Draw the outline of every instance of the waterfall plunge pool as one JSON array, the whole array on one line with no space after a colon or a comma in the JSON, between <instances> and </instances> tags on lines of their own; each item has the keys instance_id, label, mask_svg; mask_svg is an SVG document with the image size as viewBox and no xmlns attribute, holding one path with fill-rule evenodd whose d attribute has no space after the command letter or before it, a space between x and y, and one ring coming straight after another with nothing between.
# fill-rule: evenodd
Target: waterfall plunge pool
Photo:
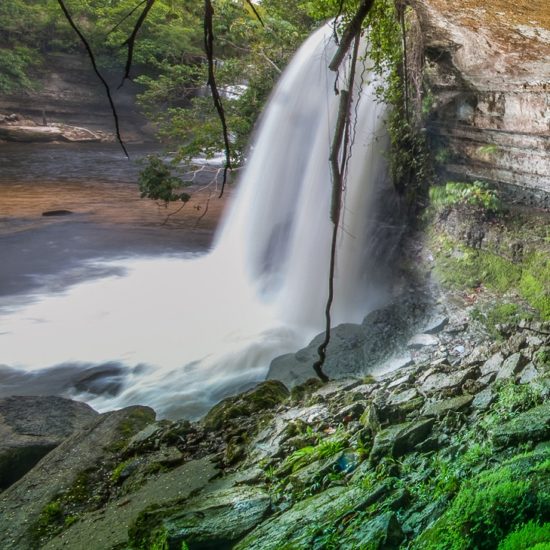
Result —
<instances>
[{"instance_id":1,"label":"waterfall plunge pool","mask_svg":"<svg viewBox=\"0 0 550 550\"><path fill-rule=\"evenodd\" d=\"M323 328L332 227L329 218L331 188L329 151L339 100L333 93L335 76L326 69L333 50L332 30L327 26L313 34L299 50L275 89L260 122L253 147L235 197L218 230L211 252L195 254L172 249L152 256L143 250L129 256L80 261L77 267L85 275L60 285L58 269L51 276L51 284L36 292L4 295L0 308L0 373L3 394L55 393L84 400L101 411L138 403L154 407L160 416L197 418L222 397L246 388L263 379L273 358L301 347ZM333 322L359 322L385 290L371 277L379 267L386 243L377 229L375 211L378 196L388 185L384 152L387 142L384 126L385 107L374 100L375 80L371 75L354 90L355 97L352 153L347 166L347 183L338 244ZM87 238L76 249L87 246Z\"/></svg>"}]
</instances>

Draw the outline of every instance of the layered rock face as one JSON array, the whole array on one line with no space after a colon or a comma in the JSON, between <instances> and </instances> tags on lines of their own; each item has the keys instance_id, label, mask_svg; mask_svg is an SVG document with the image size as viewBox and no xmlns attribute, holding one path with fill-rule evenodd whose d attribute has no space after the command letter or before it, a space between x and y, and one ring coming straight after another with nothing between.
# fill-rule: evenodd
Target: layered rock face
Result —
<instances>
[{"instance_id":1,"label":"layered rock face","mask_svg":"<svg viewBox=\"0 0 550 550\"><path fill-rule=\"evenodd\" d=\"M103 87L93 72L89 59L83 54L48 54L45 64L47 70L33 77L36 84L36 90L0 96L0 110L9 113L19 113L38 122L54 122L77 126L84 126L93 132L98 131L114 134L114 125L113 116ZM140 141L146 138L151 138L153 131L145 117L140 113L134 100L139 87L128 80L119 90L120 74L105 74L112 89L113 100L116 106L123 138L128 141ZM0 137L10 139L5 135Z\"/></svg>"},{"instance_id":2,"label":"layered rock face","mask_svg":"<svg viewBox=\"0 0 550 550\"><path fill-rule=\"evenodd\" d=\"M436 158L444 168L446 178L458 180L480 179L497 185L523 203L550 206L550 11L546 0L523 1L497 0L493 2L438 0L410 0L421 31L415 34L421 38L424 61L423 74L425 90L423 107L429 114L429 129Z\"/></svg>"}]
</instances>

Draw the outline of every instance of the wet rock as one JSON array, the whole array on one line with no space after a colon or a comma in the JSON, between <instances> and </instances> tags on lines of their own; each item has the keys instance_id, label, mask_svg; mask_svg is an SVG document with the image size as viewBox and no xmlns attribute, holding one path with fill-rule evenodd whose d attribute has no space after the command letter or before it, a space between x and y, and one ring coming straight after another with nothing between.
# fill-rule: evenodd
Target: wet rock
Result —
<instances>
[{"instance_id":1,"label":"wet rock","mask_svg":"<svg viewBox=\"0 0 550 550\"><path fill-rule=\"evenodd\" d=\"M0 495L0 548L7 549L31 548L31 528L38 519L45 506L57 496L69 491L79 476L88 471L96 469L110 459L125 446L130 438L155 419L155 412L147 407L135 406L96 416L86 427L66 439L45 457L25 476Z\"/></svg>"},{"instance_id":2,"label":"wet rock","mask_svg":"<svg viewBox=\"0 0 550 550\"><path fill-rule=\"evenodd\" d=\"M325 384L313 393L314 396L322 397L325 400L331 399L341 392L347 392L353 390L361 385L361 379L352 378L350 379L332 380Z\"/></svg>"},{"instance_id":3,"label":"wet rock","mask_svg":"<svg viewBox=\"0 0 550 550\"><path fill-rule=\"evenodd\" d=\"M484 376L490 373L494 373L498 372L501 366L504 361L504 357L501 352L497 352L490 357L480 368L481 375Z\"/></svg>"},{"instance_id":4,"label":"wet rock","mask_svg":"<svg viewBox=\"0 0 550 550\"><path fill-rule=\"evenodd\" d=\"M410 372L393 380L387 385L386 389L391 390L398 389L413 382L414 378Z\"/></svg>"},{"instance_id":5,"label":"wet rock","mask_svg":"<svg viewBox=\"0 0 550 550\"><path fill-rule=\"evenodd\" d=\"M394 302L383 308L373 311L366 316L361 325L347 323L338 326L331 330L331 340L327 349L327 357L322 370L332 379L337 379L362 375L369 372L372 368L393 356L398 348L410 338L413 326L423 318L426 312L426 298L418 292L409 292L396 298ZM278 357L272 361L267 378L280 380L290 387L301 383L311 376L312 371L311 367L318 357L317 349L326 336L322 333L314 338L309 345L296 353Z\"/></svg>"},{"instance_id":6,"label":"wet rock","mask_svg":"<svg viewBox=\"0 0 550 550\"><path fill-rule=\"evenodd\" d=\"M452 370L448 372L435 372L426 377L422 383L422 391L429 394L439 392L447 389L460 388L465 382L467 380L475 377L477 371L475 369Z\"/></svg>"},{"instance_id":7,"label":"wet rock","mask_svg":"<svg viewBox=\"0 0 550 550\"><path fill-rule=\"evenodd\" d=\"M506 359L501 365L496 376L496 380L499 380L511 378L520 371L523 366L528 362L527 358L520 353L515 353Z\"/></svg>"},{"instance_id":8,"label":"wet rock","mask_svg":"<svg viewBox=\"0 0 550 550\"><path fill-rule=\"evenodd\" d=\"M312 547L312 543L317 533L311 526L318 526L320 532L323 526L330 526L339 519L352 512L362 510L378 501L389 491L384 485L369 492L361 488L353 488L335 487L297 503L290 509L264 522L235 546L233 550L279 550L285 547L289 548L296 547L307 548Z\"/></svg>"},{"instance_id":9,"label":"wet rock","mask_svg":"<svg viewBox=\"0 0 550 550\"><path fill-rule=\"evenodd\" d=\"M426 334L436 334L442 331L446 327L449 322L449 317L442 315L430 319L423 332Z\"/></svg>"},{"instance_id":10,"label":"wet rock","mask_svg":"<svg viewBox=\"0 0 550 550\"><path fill-rule=\"evenodd\" d=\"M357 401L344 407L338 411L334 417L335 421L338 422L348 423L352 420L356 420L359 419L365 410L366 406L365 402Z\"/></svg>"},{"instance_id":11,"label":"wet rock","mask_svg":"<svg viewBox=\"0 0 550 550\"><path fill-rule=\"evenodd\" d=\"M394 394L390 395L388 402L389 405L401 405L419 396L418 392L416 388L410 388L410 389Z\"/></svg>"},{"instance_id":12,"label":"wet rock","mask_svg":"<svg viewBox=\"0 0 550 550\"><path fill-rule=\"evenodd\" d=\"M422 415L430 417L441 417L451 411L460 411L466 409L472 402L475 396L469 395L461 395L452 398L433 402L427 404L422 411Z\"/></svg>"},{"instance_id":13,"label":"wet rock","mask_svg":"<svg viewBox=\"0 0 550 550\"><path fill-rule=\"evenodd\" d=\"M45 455L60 444L63 440L84 427L94 419L98 413L85 403L54 396L14 396L0 399L0 489L5 489L26 473Z\"/></svg>"},{"instance_id":14,"label":"wet rock","mask_svg":"<svg viewBox=\"0 0 550 550\"><path fill-rule=\"evenodd\" d=\"M489 352L486 346L477 346L464 360L462 365L467 366L477 365L483 363L487 361L489 357Z\"/></svg>"},{"instance_id":15,"label":"wet rock","mask_svg":"<svg viewBox=\"0 0 550 550\"><path fill-rule=\"evenodd\" d=\"M148 517L146 511L151 506L158 508L169 507L175 499L181 500L188 498L209 483L219 473L209 456L203 459L190 461L170 471L146 480L135 492L126 493L110 502L104 507L83 516L66 530L43 546L44 550L57 550L61 548L79 549L110 550L114 548L129 548L128 528L144 517Z\"/></svg>"},{"instance_id":16,"label":"wet rock","mask_svg":"<svg viewBox=\"0 0 550 550\"><path fill-rule=\"evenodd\" d=\"M519 444L525 442L535 442L544 441L550 438L550 403L545 403L526 412L522 413L495 429L492 436L495 445L505 447Z\"/></svg>"},{"instance_id":17,"label":"wet rock","mask_svg":"<svg viewBox=\"0 0 550 550\"><path fill-rule=\"evenodd\" d=\"M410 349L420 349L427 346L435 346L439 344L439 340L436 336L429 334L417 334L410 339L407 343L407 347Z\"/></svg>"},{"instance_id":18,"label":"wet rock","mask_svg":"<svg viewBox=\"0 0 550 550\"><path fill-rule=\"evenodd\" d=\"M354 469L350 460L343 460L346 454L342 452L330 457L316 461L304 467L292 474L289 478L294 489L301 490L313 484L316 479L321 479L329 473L335 473L343 471L351 471ZM344 468L340 467L344 463Z\"/></svg>"},{"instance_id":19,"label":"wet rock","mask_svg":"<svg viewBox=\"0 0 550 550\"><path fill-rule=\"evenodd\" d=\"M404 535L396 515L394 512L389 511L367 522L363 523L343 545L341 550L350 550L358 548L366 548L374 550L393 550L400 547L401 543L404 539Z\"/></svg>"},{"instance_id":20,"label":"wet rock","mask_svg":"<svg viewBox=\"0 0 550 550\"><path fill-rule=\"evenodd\" d=\"M431 432L434 423L434 419L424 419L417 421L408 422L392 426L383 430L376 434L371 452L369 458L370 464L375 464L384 456L391 456L396 458L413 449L415 445L424 441Z\"/></svg>"},{"instance_id":21,"label":"wet rock","mask_svg":"<svg viewBox=\"0 0 550 550\"><path fill-rule=\"evenodd\" d=\"M227 424L232 420L241 417L249 417L259 412L271 409L288 399L289 395L289 391L283 383L276 380L269 380L259 384L254 388L242 394L225 399L213 407L207 414L203 420L204 426L209 429L218 429Z\"/></svg>"},{"instance_id":22,"label":"wet rock","mask_svg":"<svg viewBox=\"0 0 550 550\"><path fill-rule=\"evenodd\" d=\"M416 508L406 517L402 527L404 532L407 534L417 534L422 531L440 517L447 508L447 498L442 497L434 501Z\"/></svg>"},{"instance_id":23,"label":"wet rock","mask_svg":"<svg viewBox=\"0 0 550 550\"><path fill-rule=\"evenodd\" d=\"M161 528L165 533L169 547L179 547L184 543L191 548L230 548L232 543L238 540L260 523L269 512L271 504L271 500L267 492L261 488L236 486L227 490L212 493L208 492L186 502L179 513L162 512Z\"/></svg>"},{"instance_id":24,"label":"wet rock","mask_svg":"<svg viewBox=\"0 0 550 550\"><path fill-rule=\"evenodd\" d=\"M73 212L69 210L59 209L61 210L51 210L42 212L42 216L48 217L59 216L64 216L72 214Z\"/></svg>"},{"instance_id":25,"label":"wet rock","mask_svg":"<svg viewBox=\"0 0 550 550\"><path fill-rule=\"evenodd\" d=\"M525 368L521 372L519 380L519 384L528 384L532 382L541 376L541 375L533 363L528 363Z\"/></svg>"},{"instance_id":26,"label":"wet rock","mask_svg":"<svg viewBox=\"0 0 550 550\"><path fill-rule=\"evenodd\" d=\"M495 399L495 395L492 389L489 387L476 394L472 402L472 407L475 409L484 410L488 409Z\"/></svg>"}]
</instances>

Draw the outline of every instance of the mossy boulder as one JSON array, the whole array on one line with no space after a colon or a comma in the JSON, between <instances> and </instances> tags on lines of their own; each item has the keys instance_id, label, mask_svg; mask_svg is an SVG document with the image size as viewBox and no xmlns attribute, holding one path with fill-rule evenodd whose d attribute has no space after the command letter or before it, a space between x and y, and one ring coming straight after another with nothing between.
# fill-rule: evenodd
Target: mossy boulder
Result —
<instances>
[{"instance_id":1,"label":"mossy boulder","mask_svg":"<svg viewBox=\"0 0 550 550\"><path fill-rule=\"evenodd\" d=\"M281 382L276 380L269 380L259 384L252 389L242 394L224 399L210 410L203 420L204 426L210 429L220 429L231 420L241 417L248 417L262 411L272 409L289 398L289 392L285 385Z\"/></svg>"},{"instance_id":2,"label":"mossy boulder","mask_svg":"<svg viewBox=\"0 0 550 550\"><path fill-rule=\"evenodd\" d=\"M378 487L370 492L360 488L353 488L335 487L297 503L289 510L263 523L235 546L234 550L308 550L315 547L314 542L324 529L332 527L348 514L365 509L387 495L388 489L384 487Z\"/></svg>"},{"instance_id":3,"label":"mossy boulder","mask_svg":"<svg viewBox=\"0 0 550 550\"><path fill-rule=\"evenodd\" d=\"M162 539L165 548L191 548L195 550L229 550L235 542L244 536L263 520L270 510L271 500L267 492L259 487L236 487L214 492L207 492L174 507L154 510L141 514L135 525L130 531L130 538L133 548L146 549L155 548L155 543Z\"/></svg>"},{"instance_id":4,"label":"mossy boulder","mask_svg":"<svg viewBox=\"0 0 550 550\"><path fill-rule=\"evenodd\" d=\"M400 547L400 545L404 538L404 535L398 520L394 512L388 511L361 525L358 529L354 529L351 537L345 538L340 546L341 550L353 550L357 549L374 550L394 550Z\"/></svg>"},{"instance_id":5,"label":"mossy boulder","mask_svg":"<svg viewBox=\"0 0 550 550\"><path fill-rule=\"evenodd\" d=\"M435 421L434 419L421 419L421 420L403 423L389 427L376 434L374 442L369 458L371 464L377 463L382 458L388 455L396 458L403 455L408 452L413 450L414 446L424 441L430 434Z\"/></svg>"},{"instance_id":6,"label":"mossy boulder","mask_svg":"<svg viewBox=\"0 0 550 550\"><path fill-rule=\"evenodd\" d=\"M544 441L550 439L550 403L546 403L530 410L517 415L507 422L496 428L493 432L493 441L498 446L510 446L529 441L534 442Z\"/></svg>"}]
</instances>

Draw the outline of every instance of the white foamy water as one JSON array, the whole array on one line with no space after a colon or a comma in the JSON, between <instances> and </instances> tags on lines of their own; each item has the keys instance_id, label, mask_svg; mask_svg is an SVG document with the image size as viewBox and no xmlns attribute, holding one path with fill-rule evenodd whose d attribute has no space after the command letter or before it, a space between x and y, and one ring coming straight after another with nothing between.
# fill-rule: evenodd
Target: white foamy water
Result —
<instances>
[{"instance_id":1,"label":"white foamy water","mask_svg":"<svg viewBox=\"0 0 550 550\"><path fill-rule=\"evenodd\" d=\"M300 348L323 328L332 226L328 218L331 189L329 151L339 101L333 90L335 75L326 69L334 49L329 26L309 37L284 73L264 113L234 203L222 223L212 253L184 258L166 257L125 259L106 265L118 269L117 274L76 284L59 293L34 295L31 302L21 306L5 300L0 315L0 364L10 368L10 374L25 373L21 383L52 379L51 391L83 399L101 411L131 404L149 404L163 416L200 416L217 400L264 378L273 357ZM371 219L376 195L385 183L386 166L382 154L386 144L383 122L384 107L373 100L373 84L365 84L360 95L355 89L353 148L349 163L337 258L334 323L360 321L369 308L381 300L381 289L372 283L374 248L381 246ZM76 383L88 373L95 373L101 381L101 365L105 366L104 380L117 382L107 391L101 391L101 385Z\"/></svg>"}]
</instances>

